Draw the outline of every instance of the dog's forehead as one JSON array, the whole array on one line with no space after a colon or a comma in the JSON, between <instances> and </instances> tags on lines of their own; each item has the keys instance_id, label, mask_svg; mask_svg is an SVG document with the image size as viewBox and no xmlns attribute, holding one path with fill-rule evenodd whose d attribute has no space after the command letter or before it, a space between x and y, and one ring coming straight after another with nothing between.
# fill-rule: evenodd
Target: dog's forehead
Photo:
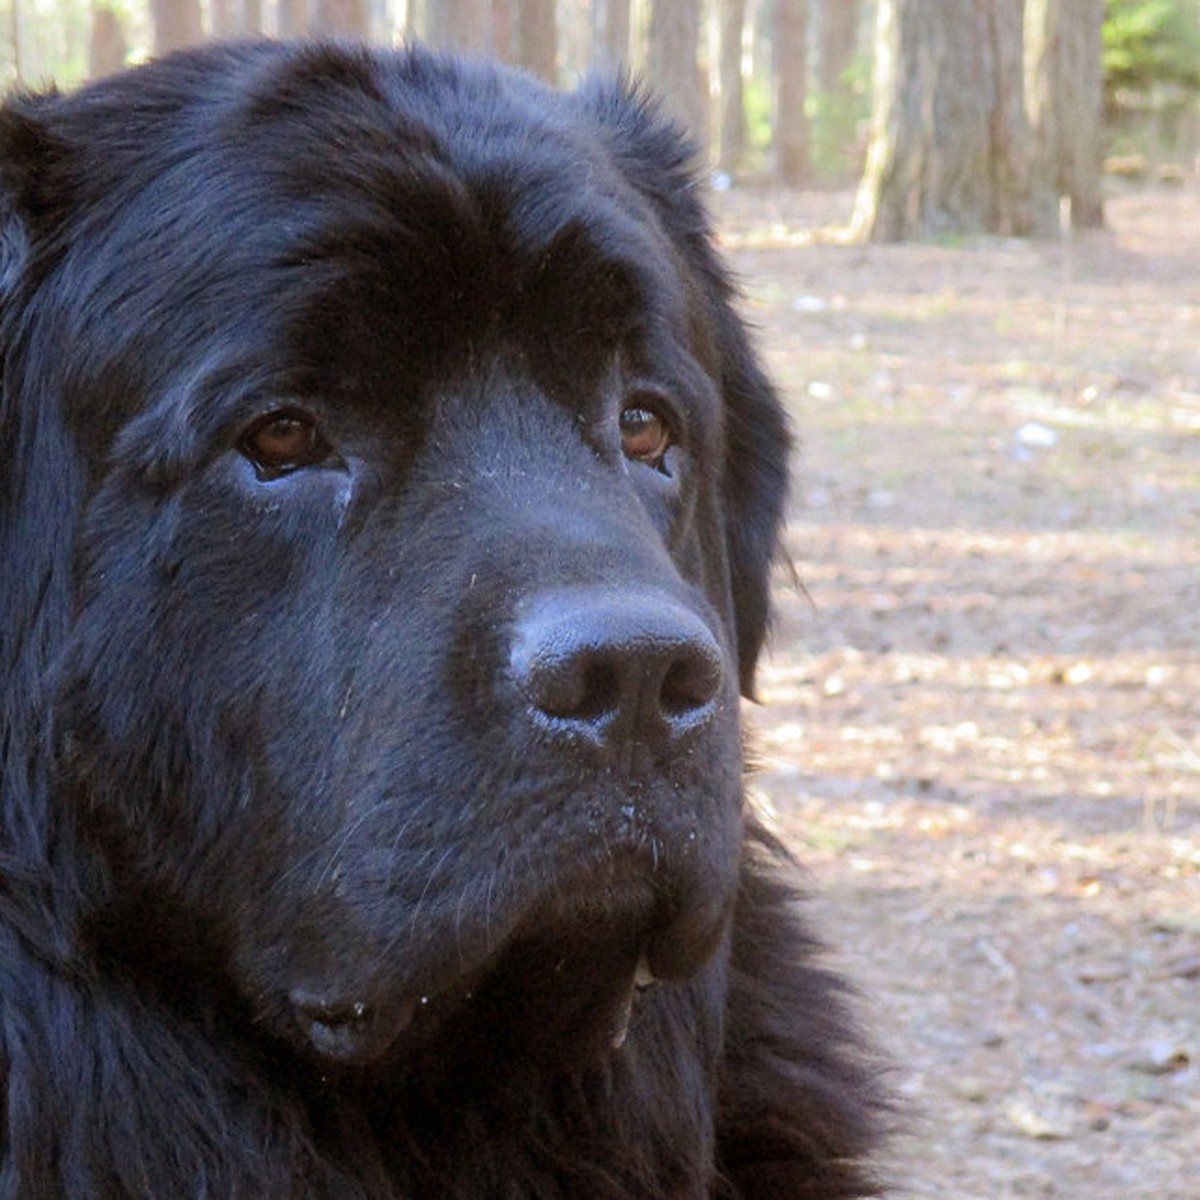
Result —
<instances>
[{"instance_id":1,"label":"dog's forehead","mask_svg":"<svg viewBox=\"0 0 1200 1200\"><path fill-rule=\"evenodd\" d=\"M503 273L506 288L523 285L523 274L543 272L567 235L577 253L591 254L593 269L579 275L604 274L614 262L635 272L671 249L650 206L614 163L597 126L574 96L560 94L517 72L420 53L348 57L326 49L283 60L279 71L255 80L224 123L222 145L248 149L258 168L253 174L264 208L289 204L292 218L282 224L312 260L375 249L385 262L402 243L407 249L402 269L418 270L424 257L447 285L467 282L444 275L447 267L468 256L476 268L471 290L477 292L486 264Z\"/></svg>"},{"instance_id":2,"label":"dog's forehead","mask_svg":"<svg viewBox=\"0 0 1200 1200\"><path fill-rule=\"evenodd\" d=\"M615 342L629 325L651 313L680 321L686 303L674 250L647 200L626 180L576 101L510 72L413 54L374 59L349 78L302 71L260 84L234 119L238 144L262 146L254 174L255 202L283 214L278 242L270 246L272 275L284 265L306 316L299 326L307 343L318 326L330 351L338 345L369 374L377 354L379 371L397 351L410 367L425 360L441 374L445 360L494 331L550 339Z\"/></svg>"},{"instance_id":3,"label":"dog's forehead","mask_svg":"<svg viewBox=\"0 0 1200 1200\"><path fill-rule=\"evenodd\" d=\"M61 277L65 338L76 341L71 419L94 429L102 415L116 429L141 413L157 427L167 420L196 453L205 430L226 428L279 397L307 397L417 420L424 386L441 383L500 343L539 379L582 381L611 361L617 347L655 343L640 355L661 365L707 340L697 333L706 308L689 286L689 269L648 198L625 174L586 100L552 91L514 72L422 54L276 48L202 52L203 87L167 60L134 97L122 94L119 80L77 112L73 141L103 127L112 153L81 210Z\"/></svg>"},{"instance_id":4,"label":"dog's forehead","mask_svg":"<svg viewBox=\"0 0 1200 1200\"><path fill-rule=\"evenodd\" d=\"M553 91L516 72L415 52L378 53L332 47L209 49L89 88L59 109L61 130L86 160L77 172L89 190L80 196L62 272L63 338L77 340L76 371L107 381L112 406L157 404L167 394L197 394L185 379L202 359L222 371L246 362L269 374L274 355L296 379L308 368L319 390L330 375L389 376L401 362L409 372L440 369L490 324L575 357L572 342L613 341L650 310L678 330L688 322L687 269L649 199L626 175L587 99Z\"/></svg>"}]
</instances>

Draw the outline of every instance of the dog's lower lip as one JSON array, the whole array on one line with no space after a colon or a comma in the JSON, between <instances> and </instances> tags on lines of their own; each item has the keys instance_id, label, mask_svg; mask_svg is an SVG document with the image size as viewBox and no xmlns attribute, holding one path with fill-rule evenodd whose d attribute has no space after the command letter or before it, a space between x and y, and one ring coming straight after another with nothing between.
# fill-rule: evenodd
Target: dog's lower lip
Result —
<instances>
[{"instance_id":1,"label":"dog's lower lip","mask_svg":"<svg viewBox=\"0 0 1200 1200\"><path fill-rule=\"evenodd\" d=\"M383 1055L411 1023L417 1009L417 1001L408 1002L385 1014L365 1001L330 1002L293 996L293 1011L302 1034L311 1047L324 1058L351 1064L367 1063Z\"/></svg>"}]
</instances>

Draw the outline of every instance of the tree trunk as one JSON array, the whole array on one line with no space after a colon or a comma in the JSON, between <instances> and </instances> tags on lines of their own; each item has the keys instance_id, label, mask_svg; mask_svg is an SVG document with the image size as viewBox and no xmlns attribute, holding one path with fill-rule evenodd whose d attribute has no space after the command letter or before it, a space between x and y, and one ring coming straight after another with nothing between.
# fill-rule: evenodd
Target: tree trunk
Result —
<instances>
[{"instance_id":1,"label":"tree trunk","mask_svg":"<svg viewBox=\"0 0 1200 1200\"><path fill-rule=\"evenodd\" d=\"M781 182L790 187L799 186L807 177L809 165L809 134L806 110L807 94L807 30L808 8L807 0L776 0L773 48L773 68L776 90L775 117L775 137L777 168Z\"/></svg>"},{"instance_id":2,"label":"tree trunk","mask_svg":"<svg viewBox=\"0 0 1200 1200\"><path fill-rule=\"evenodd\" d=\"M746 0L720 0L720 102L719 163L721 170L735 176L743 164L747 137L747 123L745 109L742 70L742 48L746 11Z\"/></svg>"},{"instance_id":3,"label":"tree trunk","mask_svg":"<svg viewBox=\"0 0 1200 1200\"><path fill-rule=\"evenodd\" d=\"M517 64L524 67L544 81L552 84L557 82L557 33L555 0L517 0L515 12L516 23L515 51Z\"/></svg>"},{"instance_id":4,"label":"tree trunk","mask_svg":"<svg viewBox=\"0 0 1200 1200\"><path fill-rule=\"evenodd\" d=\"M1038 200L1043 225L1054 220L1060 196L1070 199L1072 224L1089 229L1103 225L1101 182L1103 151L1102 136L1103 80L1102 72L1104 0L1027 0L1025 23L1026 105L1033 130L1035 149L1035 179L1039 188Z\"/></svg>"},{"instance_id":5,"label":"tree trunk","mask_svg":"<svg viewBox=\"0 0 1200 1200\"><path fill-rule=\"evenodd\" d=\"M369 33L370 13L368 0L316 0L313 11L312 32L337 37L366 37Z\"/></svg>"},{"instance_id":6,"label":"tree trunk","mask_svg":"<svg viewBox=\"0 0 1200 1200\"><path fill-rule=\"evenodd\" d=\"M988 232L1021 236L1035 231L1032 179L1033 142L1024 110L1022 0L880 0L877 20L873 119L867 164L855 207L854 232L858 237L881 241L950 233Z\"/></svg>"},{"instance_id":7,"label":"tree trunk","mask_svg":"<svg viewBox=\"0 0 1200 1200\"><path fill-rule=\"evenodd\" d=\"M599 67L610 71L626 65L629 59L631 22L630 17L630 0L594 0L592 13L593 23L593 61Z\"/></svg>"},{"instance_id":8,"label":"tree trunk","mask_svg":"<svg viewBox=\"0 0 1200 1200\"><path fill-rule=\"evenodd\" d=\"M485 53L491 46L491 14L488 0L431 0L427 7L427 38L433 45L476 54Z\"/></svg>"},{"instance_id":9,"label":"tree trunk","mask_svg":"<svg viewBox=\"0 0 1200 1200\"><path fill-rule=\"evenodd\" d=\"M238 32L237 21L232 0L209 0L209 27L212 38L228 38L233 36Z\"/></svg>"},{"instance_id":10,"label":"tree trunk","mask_svg":"<svg viewBox=\"0 0 1200 1200\"><path fill-rule=\"evenodd\" d=\"M262 0L240 0L238 23L240 33L247 36L259 34L263 31L263 9Z\"/></svg>"},{"instance_id":11,"label":"tree trunk","mask_svg":"<svg viewBox=\"0 0 1200 1200\"><path fill-rule=\"evenodd\" d=\"M199 0L151 0L150 8L154 27L154 49L156 54L161 55L186 46L197 44L203 40L203 33Z\"/></svg>"},{"instance_id":12,"label":"tree trunk","mask_svg":"<svg viewBox=\"0 0 1200 1200\"><path fill-rule=\"evenodd\" d=\"M89 57L88 68L89 78L96 78L119 71L124 64L128 49L119 19L112 9L107 7L95 7L92 14L92 25L89 46Z\"/></svg>"},{"instance_id":13,"label":"tree trunk","mask_svg":"<svg viewBox=\"0 0 1200 1200\"><path fill-rule=\"evenodd\" d=\"M829 94L845 91L844 75L854 59L857 44L858 8L857 0L819 0L818 17L818 44L817 55L818 83L821 90Z\"/></svg>"},{"instance_id":14,"label":"tree trunk","mask_svg":"<svg viewBox=\"0 0 1200 1200\"><path fill-rule=\"evenodd\" d=\"M288 38L303 36L310 29L310 13L309 0L279 0L277 9L278 31L280 36Z\"/></svg>"},{"instance_id":15,"label":"tree trunk","mask_svg":"<svg viewBox=\"0 0 1200 1200\"><path fill-rule=\"evenodd\" d=\"M647 75L657 94L663 98L670 113L685 126L700 145L706 141L707 97L698 66L698 53L700 26L700 0L653 0L650 20Z\"/></svg>"}]
</instances>

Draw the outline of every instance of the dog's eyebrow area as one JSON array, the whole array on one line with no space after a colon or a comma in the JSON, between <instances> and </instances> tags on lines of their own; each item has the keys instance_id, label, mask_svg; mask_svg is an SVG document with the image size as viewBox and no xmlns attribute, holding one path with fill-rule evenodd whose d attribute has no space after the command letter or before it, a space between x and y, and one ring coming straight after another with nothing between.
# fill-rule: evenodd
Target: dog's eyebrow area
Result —
<instances>
[{"instance_id":1,"label":"dog's eyebrow area","mask_svg":"<svg viewBox=\"0 0 1200 1200\"><path fill-rule=\"evenodd\" d=\"M605 368L619 349L658 328L687 338L690 292L665 236L599 191L572 191L563 180L552 186L544 172L510 170L502 159L474 169L439 164L427 173L387 170L372 182L368 198L357 188L333 225L316 222L280 254L278 312L282 312L296 363L311 362L312 373L370 380L432 380L470 360L481 347L498 340L516 346L534 369L577 381ZM369 324L355 315L371 312ZM296 303L285 301L294 287Z\"/></svg>"},{"instance_id":2,"label":"dog's eyebrow area","mask_svg":"<svg viewBox=\"0 0 1200 1200\"><path fill-rule=\"evenodd\" d=\"M528 276L526 295L542 321L547 310L559 314L568 331L614 344L656 314L655 310L675 295L675 289L663 287L664 266L656 249L648 240L622 228L616 221L601 222L582 215L566 220L545 243Z\"/></svg>"}]
</instances>

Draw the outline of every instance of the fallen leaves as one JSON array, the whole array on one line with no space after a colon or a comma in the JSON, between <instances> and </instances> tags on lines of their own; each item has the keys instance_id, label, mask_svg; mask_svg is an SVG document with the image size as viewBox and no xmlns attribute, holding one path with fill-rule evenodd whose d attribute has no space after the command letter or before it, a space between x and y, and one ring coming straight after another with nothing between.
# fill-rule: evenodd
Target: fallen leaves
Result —
<instances>
[{"instance_id":1,"label":"fallen leaves","mask_svg":"<svg viewBox=\"0 0 1200 1200\"><path fill-rule=\"evenodd\" d=\"M1112 207L1112 232L1078 243L1080 274L1064 296L1052 250L1034 243L846 248L791 234L745 256L740 267L760 298L753 313L804 440L788 546L805 590L780 573L778 613L756 723L764 764L757 783L773 805L775 824L817 876L819 928L841 951L898 1066L897 1085L917 1131L892 1149L899 1197L1091 1196L1194 1200L1200 1190L1200 573L1200 377L1195 196L1152 194ZM828 197L744 197L732 192L723 203L780 206L770 225L789 229L789 205L811 226L833 224ZM1052 344L1055 310L1071 309L1071 343Z\"/></svg>"}]
</instances>

